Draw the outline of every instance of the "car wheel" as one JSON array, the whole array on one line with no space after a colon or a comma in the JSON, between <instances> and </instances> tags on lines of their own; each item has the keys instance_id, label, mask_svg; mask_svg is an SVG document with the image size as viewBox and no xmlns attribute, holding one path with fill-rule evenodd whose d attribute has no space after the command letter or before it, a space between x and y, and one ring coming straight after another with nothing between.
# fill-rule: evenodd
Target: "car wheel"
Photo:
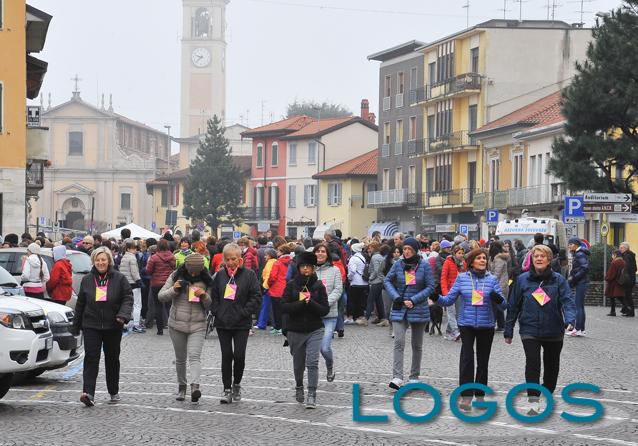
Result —
<instances>
[{"instance_id":1,"label":"car wheel","mask_svg":"<svg viewBox=\"0 0 638 446\"><path fill-rule=\"evenodd\" d=\"M0 399L4 397L6 395L10 388L12 381L12 374L6 374L8 375L4 375L0 376Z\"/></svg>"}]
</instances>

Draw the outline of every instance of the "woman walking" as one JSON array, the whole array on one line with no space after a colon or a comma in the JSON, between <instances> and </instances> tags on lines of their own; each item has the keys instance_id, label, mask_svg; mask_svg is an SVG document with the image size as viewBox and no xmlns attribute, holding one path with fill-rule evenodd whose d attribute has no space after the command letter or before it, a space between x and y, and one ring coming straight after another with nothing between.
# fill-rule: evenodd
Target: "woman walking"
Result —
<instances>
[{"instance_id":1,"label":"woman walking","mask_svg":"<svg viewBox=\"0 0 638 446\"><path fill-rule=\"evenodd\" d=\"M223 251L224 259L224 267L220 268L213 281L212 292L212 303L211 312L215 316L214 325L216 327L221 351L223 392L219 403L226 404L241 400L241 382L245 366L246 348L250 330L252 326L252 314L258 311L260 307L261 299L259 282L253 270L242 267L242 250L236 243L230 243L225 246Z\"/></svg>"},{"instance_id":2,"label":"woman walking","mask_svg":"<svg viewBox=\"0 0 638 446\"><path fill-rule=\"evenodd\" d=\"M625 290L623 285L619 283L619 280L623 274L625 269L625 263L620 250L615 250L612 254L612 262L607 270L605 278L606 284L605 291L605 295L610 301L610 313L606 316L616 316L615 306L616 308L616 299L619 299L622 307L622 303L625 295Z\"/></svg>"},{"instance_id":3,"label":"woman walking","mask_svg":"<svg viewBox=\"0 0 638 446\"><path fill-rule=\"evenodd\" d=\"M433 296L441 306L449 306L454 304L457 299L461 298L461 308L457 318L462 342L459 371L459 385L475 382L487 385L488 381L488 369L495 324L493 307L497 305L501 310L506 308L506 302L501 291L497 278L487 270L488 257L485 249L474 249L465 257L470 271L458 275L457 279L446 296ZM466 390L461 393L462 398L458 408L464 411L471 411L473 395L479 400L484 400L484 392L480 390ZM474 353L474 347L476 343L476 375L474 371L475 366Z\"/></svg>"},{"instance_id":4,"label":"woman walking","mask_svg":"<svg viewBox=\"0 0 638 446\"><path fill-rule=\"evenodd\" d=\"M567 281L561 274L552 271L550 265L553 254L550 248L544 245L537 245L531 248L531 266L529 271L520 275L511 296L505 326L504 336L506 344L512 344L513 330L517 320L526 358L525 377L527 383L540 383L541 363L541 348L543 352L543 386L553 393L556 387L565 327L572 328L575 322L576 310L574 298ZM528 415L537 415L541 412L539 398L541 393L537 390L527 389L529 405Z\"/></svg>"},{"instance_id":5,"label":"woman walking","mask_svg":"<svg viewBox=\"0 0 638 446\"><path fill-rule=\"evenodd\" d=\"M368 322L375 307L376 307L377 318L372 323L383 328L389 326L386 316L382 295L384 275L383 269L384 265L384 257L380 252L381 244L376 241L372 241L368 246L368 253L370 257L369 272L369 292L367 302L367 306L365 314L365 318Z\"/></svg>"},{"instance_id":6,"label":"woman walking","mask_svg":"<svg viewBox=\"0 0 638 446\"><path fill-rule=\"evenodd\" d=\"M415 238L407 237L403 245L403 258L396 261L386 276L384 282L385 288L393 302L391 314L391 318L394 335L393 366L393 377L388 387L397 390L403 385L404 374L403 369L403 363L405 343L405 336L409 325L412 330L411 337L412 357L411 370L409 378L411 383L418 382L421 366L423 337L425 326L430 320L428 300L435 287L432 271L429 263L419 255L420 244Z\"/></svg>"},{"instance_id":7,"label":"woman walking","mask_svg":"<svg viewBox=\"0 0 638 446\"><path fill-rule=\"evenodd\" d=\"M509 280L508 263L511 258L509 254L505 252L503 242L499 241L496 241L491 244L489 251L489 258L490 256L489 266L490 272L497 278L502 294L506 300L509 294ZM495 306L493 308L495 313L496 325L496 332L503 332L504 318L504 311Z\"/></svg>"},{"instance_id":8,"label":"woman walking","mask_svg":"<svg viewBox=\"0 0 638 446\"><path fill-rule=\"evenodd\" d=\"M132 290L126 278L119 272L114 269L114 261L111 251L104 247L93 249L91 256L93 266L90 273L82 278L74 313L73 332L77 336L82 330L84 341L83 392L79 400L89 407L94 406L95 389L101 354L104 349L106 381L111 403L119 402L120 347L122 335L122 327L130 321L133 304Z\"/></svg>"},{"instance_id":9,"label":"woman walking","mask_svg":"<svg viewBox=\"0 0 638 446\"><path fill-rule=\"evenodd\" d=\"M204 257L198 253L192 253L184 259L184 264L167 279L158 296L160 302L172 302L168 321L169 333L175 352L175 361L178 384L178 392L177 401L184 401L187 389L186 364L187 356L191 371L191 401L197 403L201 395L200 385L201 363L201 356L206 328L206 308L210 307L212 280L205 266Z\"/></svg>"},{"instance_id":10,"label":"woman walking","mask_svg":"<svg viewBox=\"0 0 638 446\"><path fill-rule=\"evenodd\" d=\"M282 301L282 309L287 315L287 335L293 360L294 374L296 385L296 399L299 403L303 403L305 397L306 409L314 409L316 405L316 391L318 383L318 371L319 353L324 332L323 317L329 313L330 309L327 296L326 289L315 273L315 268L317 264L317 256L313 253L304 252L297 256L297 266L298 272L293 280L287 284ZM303 377L306 367L308 372L308 393L304 395Z\"/></svg>"},{"instance_id":11,"label":"woman walking","mask_svg":"<svg viewBox=\"0 0 638 446\"><path fill-rule=\"evenodd\" d=\"M28 256L24 263L21 276L23 289L26 296L35 298L44 299L45 284L49 281L50 277L48 267L40 255L40 246L36 243L30 243L27 248L27 252Z\"/></svg>"},{"instance_id":12,"label":"woman walking","mask_svg":"<svg viewBox=\"0 0 638 446\"><path fill-rule=\"evenodd\" d=\"M273 315L273 326L270 333L275 335L282 334L282 316L281 301L286 285L286 275L292 259L290 255L294 248L290 243L279 246L278 250L279 256L273 265L269 275L268 283Z\"/></svg>"},{"instance_id":13,"label":"woman walking","mask_svg":"<svg viewBox=\"0 0 638 446\"><path fill-rule=\"evenodd\" d=\"M176 262L174 255L170 250L169 242L162 238L157 245L157 251L149 259L146 269L147 274L151 276L150 285L150 297L154 301L155 316L157 331L157 335L163 335L163 329L167 327L167 319L170 308L170 301L166 302L159 302L158 294L171 274L175 270Z\"/></svg>"},{"instance_id":14,"label":"woman walking","mask_svg":"<svg viewBox=\"0 0 638 446\"><path fill-rule=\"evenodd\" d=\"M364 252L365 247L364 243L352 243L350 247L354 253L350 258L348 262L347 273L349 281L348 296L348 302L349 312L352 317L352 321L358 325L367 326L368 322L364 316L367 303L368 293L369 289L368 278L364 276L366 265L368 261Z\"/></svg>"},{"instance_id":15,"label":"woman walking","mask_svg":"<svg viewBox=\"0 0 638 446\"><path fill-rule=\"evenodd\" d=\"M52 251L53 255L54 263L50 273L50 278L46 285L49 296L54 302L64 305L71 299L73 291L72 265L66 254L66 247L62 245L54 247Z\"/></svg>"},{"instance_id":16,"label":"woman walking","mask_svg":"<svg viewBox=\"0 0 638 446\"><path fill-rule=\"evenodd\" d=\"M133 307L133 326L132 331L135 333L144 333L145 331L144 327L140 324L142 305L142 295L141 290L142 282L136 255L137 251L137 246L134 240L128 239L125 243L125 251L119 266L119 270L126 278L133 291L134 306Z\"/></svg>"},{"instance_id":17,"label":"woman walking","mask_svg":"<svg viewBox=\"0 0 638 446\"><path fill-rule=\"evenodd\" d=\"M333 265L330 257L328 244L321 242L315 246L314 251L317 261L317 267L315 271L317 278L325 286L329 311L323 318L324 331L321 346L321 353L326 363L327 377L327 382L333 382L335 378L333 353L332 348L332 341L337 322L338 308L338 302L341 297L343 290L342 277L339 269Z\"/></svg>"},{"instance_id":18,"label":"woman walking","mask_svg":"<svg viewBox=\"0 0 638 446\"><path fill-rule=\"evenodd\" d=\"M465 252L461 244L453 246L452 255L448 256L443 264L440 283L442 295L447 295L455 282L459 273L467 272L467 265L464 258ZM453 305L447 307L447 322L445 339L456 341L460 338L460 333L458 327L457 316L460 306L460 302L458 301Z\"/></svg>"},{"instance_id":19,"label":"woman walking","mask_svg":"<svg viewBox=\"0 0 638 446\"><path fill-rule=\"evenodd\" d=\"M262 296L262 303L258 318L257 323L253 328L262 330L266 330L268 322L272 319L272 308L269 290L268 279L273 266L277 259L277 251L272 248L266 248L264 255L264 259L265 265L262 274L262 287L263 291Z\"/></svg>"}]
</instances>

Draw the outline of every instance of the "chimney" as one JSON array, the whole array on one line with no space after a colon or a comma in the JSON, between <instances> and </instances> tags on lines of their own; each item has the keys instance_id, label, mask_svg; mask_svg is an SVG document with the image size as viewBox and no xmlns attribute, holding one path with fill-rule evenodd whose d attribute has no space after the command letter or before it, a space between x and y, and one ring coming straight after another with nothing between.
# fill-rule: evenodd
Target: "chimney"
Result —
<instances>
[{"instance_id":1,"label":"chimney","mask_svg":"<svg viewBox=\"0 0 638 446\"><path fill-rule=\"evenodd\" d=\"M360 117L365 120L369 120L369 101L366 99L362 99L361 104L361 110Z\"/></svg>"},{"instance_id":2,"label":"chimney","mask_svg":"<svg viewBox=\"0 0 638 446\"><path fill-rule=\"evenodd\" d=\"M368 121L372 123L372 124L376 124L376 117L375 113L369 113L369 116Z\"/></svg>"}]
</instances>

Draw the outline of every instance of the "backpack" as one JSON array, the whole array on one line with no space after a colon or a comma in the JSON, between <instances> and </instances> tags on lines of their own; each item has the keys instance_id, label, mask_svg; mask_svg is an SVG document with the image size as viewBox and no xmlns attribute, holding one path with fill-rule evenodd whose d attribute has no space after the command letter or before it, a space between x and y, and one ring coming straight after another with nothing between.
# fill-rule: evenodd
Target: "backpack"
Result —
<instances>
[{"instance_id":1,"label":"backpack","mask_svg":"<svg viewBox=\"0 0 638 446\"><path fill-rule=\"evenodd\" d=\"M361 275L363 280L367 282L369 281L370 275L370 264L371 258L368 256L361 253L362 256L364 261L364 267L363 271Z\"/></svg>"},{"instance_id":2,"label":"backpack","mask_svg":"<svg viewBox=\"0 0 638 446\"><path fill-rule=\"evenodd\" d=\"M617 284L621 286L624 286L629 283L627 274L625 272L625 267L623 267L618 276L616 280Z\"/></svg>"},{"instance_id":3,"label":"backpack","mask_svg":"<svg viewBox=\"0 0 638 446\"><path fill-rule=\"evenodd\" d=\"M114 268L119 271L120 266L123 255L122 252L118 252L114 260Z\"/></svg>"}]
</instances>

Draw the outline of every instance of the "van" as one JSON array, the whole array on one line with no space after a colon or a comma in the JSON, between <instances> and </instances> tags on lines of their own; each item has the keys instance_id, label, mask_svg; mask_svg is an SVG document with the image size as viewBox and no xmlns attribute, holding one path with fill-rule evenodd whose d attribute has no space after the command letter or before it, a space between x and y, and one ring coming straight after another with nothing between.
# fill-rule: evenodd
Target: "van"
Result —
<instances>
[{"instance_id":1,"label":"van","mask_svg":"<svg viewBox=\"0 0 638 446\"><path fill-rule=\"evenodd\" d=\"M559 249L567 249L567 239L565 227L562 221L553 218L545 217L523 217L521 218L499 221L495 234L502 240L506 239L511 240L513 244L515 240L520 239L526 247L533 238L535 233L540 233L544 235L544 244L552 243Z\"/></svg>"}]
</instances>

